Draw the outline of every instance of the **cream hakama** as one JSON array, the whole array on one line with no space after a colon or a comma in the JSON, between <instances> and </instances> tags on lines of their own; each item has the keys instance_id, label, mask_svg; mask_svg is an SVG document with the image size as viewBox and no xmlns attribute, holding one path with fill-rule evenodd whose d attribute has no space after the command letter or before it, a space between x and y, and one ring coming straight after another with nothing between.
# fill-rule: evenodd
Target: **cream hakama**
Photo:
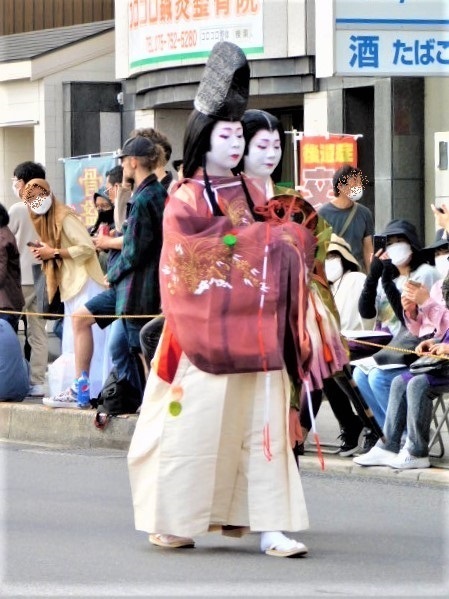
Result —
<instances>
[{"instance_id":1,"label":"cream hakama","mask_svg":"<svg viewBox=\"0 0 449 599\"><path fill-rule=\"evenodd\" d=\"M149 377L140 414L128 454L128 461L134 508L136 529L149 532L191 537L203 534L216 525L248 526L253 532L274 530L297 531L308 528L308 517L299 473L290 445L287 427L290 395L290 383L286 371L214 375L199 370L182 354L174 380L171 385L160 379L153 369ZM269 421L271 460L264 455L263 433L266 407ZM170 404L176 398L182 408L179 415L171 415ZM266 406L266 377L269 378L269 402Z\"/></svg>"}]
</instances>

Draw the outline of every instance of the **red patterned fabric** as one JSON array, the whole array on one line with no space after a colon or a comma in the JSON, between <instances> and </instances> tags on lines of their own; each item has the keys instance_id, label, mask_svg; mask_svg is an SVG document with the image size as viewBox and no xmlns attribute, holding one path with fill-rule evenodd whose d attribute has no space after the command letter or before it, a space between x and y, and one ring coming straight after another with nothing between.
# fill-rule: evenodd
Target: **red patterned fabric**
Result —
<instances>
[{"instance_id":1,"label":"red patterned fabric","mask_svg":"<svg viewBox=\"0 0 449 599\"><path fill-rule=\"evenodd\" d=\"M291 222L273 225L263 222L255 222L249 209L239 178L211 178L211 185L224 216L213 216L205 196L202 172L198 172L193 179L185 180L170 197L164 213L164 240L160 265L160 276L162 305L168 328L191 362L201 370L215 374L223 374L282 369L286 360L285 349L288 337L289 361L296 360L297 371L302 372L310 356L310 343L305 324L308 298L307 284L314 257L315 238L304 226ZM249 179L244 179L252 200L257 207L265 204L265 198Z\"/></svg>"}]
</instances>

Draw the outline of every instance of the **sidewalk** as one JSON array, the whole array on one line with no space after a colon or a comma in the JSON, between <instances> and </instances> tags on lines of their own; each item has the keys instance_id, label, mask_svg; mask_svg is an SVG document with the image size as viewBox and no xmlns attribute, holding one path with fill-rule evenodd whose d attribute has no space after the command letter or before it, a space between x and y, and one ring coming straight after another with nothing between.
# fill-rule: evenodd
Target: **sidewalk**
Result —
<instances>
[{"instance_id":1,"label":"sidewalk","mask_svg":"<svg viewBox=\"0 0 449 599\"><path fill-rule=\"evenodd\" d=\"M137 415L113 418L105 430L100 432L94 425L95 410L52 409L44 406L40 400L28 398L23 403L0 403L0 440L77 449L104 448L127 450L137 419ZM344 458L332 453L338 449L338 425L326 401L324 401L317 418L317 428L322 446L325 464L324 474L340 474L372 477L396 481L412 481L428 485L449 486L449 445L448 432L444 431L446 450L446 454L441 458L431 458L432 467L428 469L399 471L386 467L361 467L353 463L352 458ZM300 467L304 470L321 471L321 466L314 446L306 443L305 455L300 457Z\"/></svg>"}]
</instances>

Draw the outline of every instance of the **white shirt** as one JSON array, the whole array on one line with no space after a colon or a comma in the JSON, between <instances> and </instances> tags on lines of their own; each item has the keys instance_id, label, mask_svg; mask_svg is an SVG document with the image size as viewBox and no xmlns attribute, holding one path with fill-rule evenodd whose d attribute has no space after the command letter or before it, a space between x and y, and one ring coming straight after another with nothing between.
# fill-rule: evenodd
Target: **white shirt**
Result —
<instances>
[{"instance_id":1,"label":"white shirt","mask_svg":"<svg viewBox=\"0 0 449 599\"><path fill-rule=\"evenodd\" d=\"M363 319L360 315L358 308L358 302L366 279L366 275L360 272L347 271L342 277L330 286L340 317L341 330L372 330L376 319Z\"/></svg>"}]
</instances>

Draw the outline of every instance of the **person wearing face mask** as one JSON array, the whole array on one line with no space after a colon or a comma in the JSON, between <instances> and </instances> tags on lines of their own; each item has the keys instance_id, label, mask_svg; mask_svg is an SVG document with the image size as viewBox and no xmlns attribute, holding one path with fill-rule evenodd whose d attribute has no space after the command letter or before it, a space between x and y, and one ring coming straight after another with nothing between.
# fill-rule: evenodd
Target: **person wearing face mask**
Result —
<instances>
[{"instance_id":1,"label":"person wearing face mask","mask_svg":"<svg viewBox=\"0 0 449 599\"><path fill-rule=\"evenodd\" d=\"M427 374L412 375L408 370L394 378L391 385L383 430L386 442L379 441L367 454L354 458L354 462L362 466L388 466L399 469L429 468L430 464L428 455L432 409L432 404L437 394L449 390L449 378ZM443 280L447 277L449 269L449 242L443 238L423 250L428 254L429 262L434 264L441 277L432 287L430 291L423 285L404 284L402 299L406 325L412 333L422 336L426 333L432 335L432 339L422 341L415 350L418 355L428 353L435 355L447 354L449 350L449 311L442 293ZM405 434L406 439L402 447L402 439Z\"/></svg>"},{"instance_id":2,"label":"person wearing face mask","mask_svg":"<svg viewBox=\"0 0 449 599\"><path fill-rule=\"evenodd\" d=\"M9 228L14 235L19 249L22 292L25 299L24 310L27 314L26 319L24 355L29 358L30 368L30 387L27 395L34 397L41 397L45 394L46 374L48 359L48 339L45 320L33 315L36 311L36 295L32 270L32 266L39 263L30 252L27 243L36 240L37 234L30 217L28 209L22 198L22 193L25 186L31 179L38 178L45 179L45 169L41 164L30 161L25 161L17 165L13 170L12 191L18 201L9 208Z\"/></svg>"},{"instance_id":3,"label":"person wearing face mask","mask_svg":"<svg viewBox=\"0 0 449 599\"><path fill-rule=\"evenodd\" d=\"M374 231L374 224L372 215L369 209L358 203L363 195L362 172L357 168L347 164L338 169L333 176L334 199L320 207L319 213L332 227L334 233L345 240L350 246L354 255L359 263L362 271L368 272L370 265L370 259L373 251L372 238Z\"/></svg>"},{"instance_id":4,"label":"person wearing face mask","mask_svg":"<svg viewBox=\"0 0 449 599\"><path fill-rule=\"evenodd\" d=\"M417 338L429 334L426 327L419 327L415 335L407 332L401 293L409 280L430 290L432 286L440 277L436 268L427 263L427 256L422 250L415 227L408 221L401 219L394 219L388 224L383 232L386 239L386 247L380 250L372 256L371 266L359 302L359 310L362 318L376 318L376 328L387 331L393 335L391 346L412 350L418 343ZM375 353L373 357L358 361L353 376L366 401L372 410L378 424L383 428L391 383L394 377L401 372L405 372L414 358L413 354L388 351L388 347ZM368 451L377 441L376 435L368 430L362 452Z\"/></svg>"},{"instance_id":5,"label":"person wearing face mask","mask_svg":"<svg viewBox=\"0 0 449 599\"><path fill-rule=\"evenodd\" d=\"M108 195L105 187L101 187L93 194L93 199L98 215L95 224L89 228L89 234L94 238L100 234L103 236L113 237L115 228L114 219L114 206ZM98 256L100 264L104 273L107 273L108 253L108 249L102 249L96 246Z\"/></svg>"},{"instance_id":6,"label":"person wearing face mask","mask_svg":"<svg viewBox=\"0 0 449 599\"><path fill-rule=\"evenodd\" d=\"M57 200L51 191L48 181L36 177L26 184L21 196L27 205L34 226L40 241L37 246L29 249L40 262L46 278L49 301L53 298L58 287L63 302L65 315L62 342L62 353L74 353L73 329L71 316L75 310L104 289L104 276L92 240L88 232L74 211ZM103 364L106 335L98 328L94 334L94 358L91 368L91 385L98 395L103 383Z\"/></svg>"}]
</instances>

